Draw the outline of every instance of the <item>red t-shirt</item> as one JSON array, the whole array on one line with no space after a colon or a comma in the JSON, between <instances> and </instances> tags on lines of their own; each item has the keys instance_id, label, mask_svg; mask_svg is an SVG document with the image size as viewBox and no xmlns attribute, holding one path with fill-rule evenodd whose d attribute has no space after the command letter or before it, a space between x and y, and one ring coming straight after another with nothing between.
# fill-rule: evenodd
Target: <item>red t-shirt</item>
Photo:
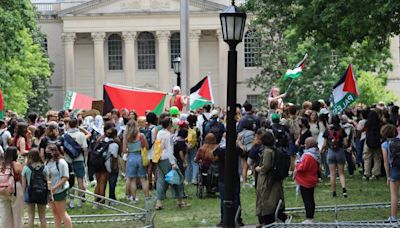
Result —
<instances>
[{"instance_id":1,"label":"red t-shirt","mask_svg":"<svg viewBox=\"0 0 400 228\"><path fill-rule=\"evenodd\" d=\"M181 101L181 97L183 96L180 95L176 95L174 98L173 105L177 107L179 110L180 111L184 110L183 109L183 105Z\"/></svg>"}]
</instances>

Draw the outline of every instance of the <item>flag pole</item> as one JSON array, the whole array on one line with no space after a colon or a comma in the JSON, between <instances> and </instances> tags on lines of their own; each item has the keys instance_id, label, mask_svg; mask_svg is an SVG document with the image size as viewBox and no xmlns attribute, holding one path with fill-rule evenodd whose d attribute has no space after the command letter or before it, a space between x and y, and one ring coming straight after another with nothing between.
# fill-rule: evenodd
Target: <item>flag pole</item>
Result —
<instances>
[{"instance_id":1,"label":"flag pole","mask_svg":"<svg viewBox=\"0 0 400 228\"><path fill-rule=\"evenodd\" d=\"M286 94L288 92L294 80L295 79L292 79L285 92Z\"/></svg>"}]
</instances>

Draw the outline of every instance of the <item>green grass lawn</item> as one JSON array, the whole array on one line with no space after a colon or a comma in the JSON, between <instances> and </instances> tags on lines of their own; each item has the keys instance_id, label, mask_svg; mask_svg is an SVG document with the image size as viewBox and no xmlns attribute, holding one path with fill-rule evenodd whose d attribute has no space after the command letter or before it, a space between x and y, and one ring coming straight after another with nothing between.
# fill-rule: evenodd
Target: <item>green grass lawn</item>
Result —
<instances>
[{"instance_id":1,"label":"green grass lawn","mask_svg":"<svg viewBox=\"0 0 400 228\"><path fill-rule=\"evenodd\" d=\"M155 222L155 227L200 227L213 226L219 222L220 217L219 202L219 198L198 199L195 195L197 189L192 185L186 185L185 190L190 197L187 201L192 206L188 208L177 208L175 205L175 200L170 197L170 192L166 193L169 197L164 203L164 209L160 211L156 211ZM362 181L360 175L356 175L355 177L346 179L348 194L348 198L344 198L340 197L341 189L338 180L338 197L332 198L328 180L318 184L315 193L317 206L327 205L389 202L390 198L389 191L384 178L372 181ZM390 209L362 209L364 210L339 211L338 220L340 221L386 219L389 215ZM242 216L245 224L257 224L257 218L255 214L255 189L251 187L242 187L241 192ZM295 191L296 187L292 180L287 179L284 184L285 199L287 208L304 206L300 195L296 196ZM69 210L69 214L90 214L109 213L113 211L106 209L94 210L89 203L85 203L82 208ZM136 226L134 222L124 223L113 222L113 223L86 224L73 226L76 227L126 227L139 227L140 223ZM335 218L333 212L316 212L315 217L315 221L333 222ZM117 198L124 201L124 183L120 180L117 189ZM139 201L137 206L144 208L144 197L142 191L139 190ZM305 215L302 213L298 214L294 214L294 221L299 222L305 220ZM154 196L156 192L151 192ZM93 187L88 190L93 190Z\"/></svg>"}]
</instances>

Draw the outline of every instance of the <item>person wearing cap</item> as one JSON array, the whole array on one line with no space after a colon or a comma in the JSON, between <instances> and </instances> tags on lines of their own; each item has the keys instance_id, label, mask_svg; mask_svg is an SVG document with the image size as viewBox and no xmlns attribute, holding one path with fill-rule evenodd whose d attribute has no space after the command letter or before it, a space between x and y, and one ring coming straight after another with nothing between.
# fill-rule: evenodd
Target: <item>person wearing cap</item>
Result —
<instances>
[{"instance_id":1,"label":"person wearing cap","mask_svg":"<svg viewBox=\"0 0 400 228\"><path fill-rule=\"evenodd\" d=\"M215 134L218 143L220 143L222 139L223 134L225 131L225 126L219 121L218 116L219 118L219 113L217 110L213 110L211 113L210 121L206 124L205 129L205 135L209 134L207 133L211 133Z\"/></svg>"},{"instance_id":2,"label":"person wearing cap","mask_svg":"<svg viewBox=\"0 0 400 228\"><path fill-rule=\"evenodd\" d=\"M184 107L188 104L188 97L186 96L181 95L181 89L179 86L175 86L173 89L173 94L170 100L170 107L176 106L179 110L180 111L182 111Z\"/></svg>"},{"instance_id":3,"label":"person wearing cap","mask_svg":"<svg viewBox=\"0 0 400 228\"><path fill-rule=\"evenodd\" d=\"M201 114L197 116L197 120L196 124L197 130L198 128L200 132L202 137L202 141L204 141L206 135L205 134L205 126L210 119L211 115L210 110L211 112L211 105L209 104L205 104L203 107L204 112Z\"/></svg>"},{"instance_id":4,"label":"person wearing cap","mask_svg":"<svg viewBox=\"0 0 400 228\"><path fill-rule=\"evenodd\" d=\"M180 120L179 115L180 117L180 112L178 107L174 106L172 106L169 111L170 116L172 120L173 125L173 129L175 130L178 129L178 123Z\"/></svg>"},{"instance_id":5,"label":"person wearing cap","mask_svg":"<svg viewBox=\"0 0 400 228\"><path fill-rule=\"evenodd\" d=\"M3 149L5 151L11 143L12 138L11 134L7 129L7 125L5 120L4 119L0 119L0 145Z\"/></svg>"}]
</instances>

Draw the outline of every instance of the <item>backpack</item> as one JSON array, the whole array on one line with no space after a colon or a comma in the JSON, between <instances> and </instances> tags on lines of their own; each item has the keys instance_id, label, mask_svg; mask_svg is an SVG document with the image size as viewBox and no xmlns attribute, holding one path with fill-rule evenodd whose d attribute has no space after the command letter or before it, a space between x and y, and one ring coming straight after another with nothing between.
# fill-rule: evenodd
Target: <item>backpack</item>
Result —
<instances>
[{"instance_id":1,"label":"backpack","mask_svg":"<svg viewBox=\"0 0 400 228\"><path fill-rule=\"evenodd\" d=\"M98 142L95 147L93 151L90 153L91 155L90 161L95 172L103 171L104 169L104 164L107 160L109 158L108 149L110 144L115 142L113 141L115 140L111 140L107 142L106 143L103 139L102 141Z\"/></svg>"},{"instance_id":2,"label":"backpack","mask_svg":"<svg viewBox=\"0 0 400 228\"><path fill-rule=\"evenodd\" d=\"M199 137L200 133L198 129L196 128L189 128L188 131L188 135L187 140L188 138L188 144L190 149L197 148L199 145Z\"/></svg>"},{"instance_id":3,"label":"backpack","mask_svg":"<svg viewBox=\"0 0 400 228\"><path fill-rule=\"evenodd\" d=\"M372 129L367 129L366 134L366 143L369 148L380 148L381 144L381 138L378 125L375 127L370 128Z\"/></svg>"},{"instance_id":4,"label":"backpack","mask_svg":"<svg viewBox=\"0 0 400 228\"><path fill-rule=\"evenodd\" d=\"M30 184L27 189L28 191L29 199L29 203L43 204L44 205L48 203L49 195L49 193L46 176L43 171L44 170L44 166L39 166L34 168L30 165L28 165L28 167L31 171Z\"/></svg>"},{"instance_id":5,"label":"backpack","mask_svg":"<svg viewBox=\"0 0 400 228\"><path fill-rule=\"evenodd\" d=\"M276 148L280 148L285 147L283 148L288 148L289 144L289 135L284 126L282 125L277 124L273 124L272 126L271 124L271 129L275 138L275 146Z\"/></svg>"},{"instance_id":6,"label":"backpack","mask_svg":"<svg viewBox=\"0 0 400 228\"><path fill-rule=\"evenodd\" d=\"M272 171L272 179L276 181L281 181L285 179L285 178L289 176L289 171L291 162L289 154L285 152L278 150L275 148L273 148L274 154L273 164Z\"/></svg>"},{"instance_id":7,"label":"backpack","mask_svg":"<svg viewBox=\"0 0 400 228\"><path fill-rule=\"evenodd\" d=\"M202 115L203 119L202 128L203 135L202 136L203 140L204 140L206 136L206 132L205 130L207 125L210 121L210 119L207 119L205 115L203 113Z\"/></svg>"},{"instance_id":8,"label":"backpack","mask_svg":"<svg viewBox=\"0 0 400 228\"><path fill-rule=\"evenodd\" d=\"M148 144L148 148L151 149L153 145L152 138L152 130L156 127L154 126L150 126L152 127L147 127L143 129L140 130L140 131L146 138L146 140Z\"/></svg>"},{"instance_id":9,"label":"backpack","mask_svg":"<svg viewBox=\"0 0 400 228\"><path fill-rule=\"evenodd\" d=\"M2 137L6 130L5 130L1 133L0 134L0 145L3 149L4 148L3 139Z\"/></svg>"},{"instance_id":10,"label":"backpack","mask_svg":"<svg viewBox=\"0 0 400 228\"><path fill-rule=\"evenodd\" d=\"M328 144L332 149L336 150L339 146L341 138L341 132L340 130L336 130L332 128L329 128L328 131L329 135L328 136Z\"/></svg>"},{"instance_id":11,"label":"backpack","mask_svg":"<svg viewBox=\"0 0 400 228\"><path fill-rule=\"evenodd\" d=\"M64 141L63 145L64 147L64 151L68 154L71 159L74 159L78 157L83 151L82 147L68 134L65 134L64 137Z\"/></svg>"},{"instance_id":12,"label":"backpack","mask_svg":"<svg viewBox=\"0 0 400 228\"><path fill-rule=\"evenodd\" d=\"M13 194L15 194L16 186L16 184L14 178L14 173L13 168L9 166L0 171L0 195L3 196L9 196Z\"/></svg>"},{"instance_id":13,"label":"backpack","mask_svg":"<svg viewBox=\"0 0 400 228\"><path fill-rule=\"evenodd\" d=\"M223 130L221 128L221 123L217 121L218 122L216 122L210 126L210 128L208 132L206 133L213 133L215 136L218 144L219 143L220 143L222 139L224 131L223 133Z\"/></svg>"},{"instance_id":14,"label":"backpack","mask_svg":"<svg viewBox=\"0 0 400 228\"><path fill-rule=\"evenodd\" d=\"M400 139L398 138L393 138L395 139L388 140L388 145L389 161L390 167L398 169L400 169Z\"/></svg>"}]
</instances>

